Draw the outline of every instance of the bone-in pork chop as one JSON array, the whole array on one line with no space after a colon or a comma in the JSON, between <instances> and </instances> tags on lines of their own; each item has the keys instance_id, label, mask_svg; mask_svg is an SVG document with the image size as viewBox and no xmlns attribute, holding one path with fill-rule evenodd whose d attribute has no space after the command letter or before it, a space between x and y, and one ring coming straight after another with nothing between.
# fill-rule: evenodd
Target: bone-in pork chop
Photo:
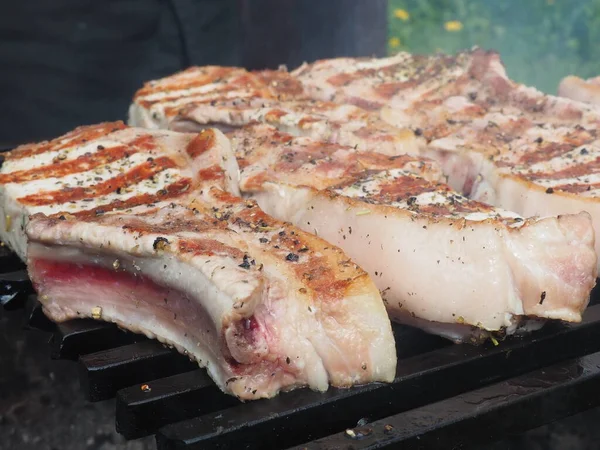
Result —
<instances>
[{"instance_id":1,"label":"bone-in pork chop","mask_svg":"<svg viewBox=\"0 0 600 450\"><path fill-rule=\"evenodd\" d=\"M256 200L265 211L315 234L340 247L370 273L381 291L391 317L400 322L412 324L459 341L484 338L491 332L513 333L520 327L531 327L533 318L580 321L596 277L596 254L594 250L594 234L589 214L585 213L540 219L525 219L517 214L467 199L444 184L425 179L408 160L406 171L395 157L375 164L364 161L362 170L357 170L351 157L353 149L316 142L307 137L293 137L266 125L256 125L229 133L240 167L240 191Z\"/></svg>"},{"instance_id":2,"label":"bone-in pork chop","mask_svg":"<svg viewBox=\"0 0 600 450\"><path fill-rule=\"evenodd\" d=\"M300 82L284 71L245 72L240 68L209 67L193 68L162 79L150 82L137 92L130 108L129 121L131 125L150 128L166 128L178 131L198 131L210 125L225 131L252 123L266 123L292 134L355 147L359 150L375 151L390 155L417 154L422 143L410 130L395 127L382 120L378 114L349 104L344 105L307 99L304 94Z\"/></svg>"},{"instance_id":3,"label":"bone-in pork chop","mask_svg":"<svg viewBox=\"0 0 600 450\"><path fill-rule=\"evenodd\" d=\"M55 321L86 317L108 321L173 346L206 368L221 389L242 399L270 398L281 391L306 386L319 390L375 381L389 381L394 377L396 358L393 335L382 299L371 278L336 246L264 214L256 204L229 193L238 191L237 165L228 140L220 131L209 129L200 134L182 134L169 131L128 128L120 122L80 128L51 142L21 147L8 154L0 173L3 215L2 238L23 257L46 314Z\"/></svg>"}]
</instances>

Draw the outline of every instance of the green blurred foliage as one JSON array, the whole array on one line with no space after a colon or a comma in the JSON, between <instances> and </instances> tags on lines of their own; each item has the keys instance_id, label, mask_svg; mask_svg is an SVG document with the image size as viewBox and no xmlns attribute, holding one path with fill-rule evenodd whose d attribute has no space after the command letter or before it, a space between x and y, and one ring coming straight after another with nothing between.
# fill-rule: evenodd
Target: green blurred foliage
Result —
<instances>
[{"instance_id":1,"label":"green blurred foliage","mask_svg":"<svg viewBox=\"0 0 600 450\"><path fill-rule=\"evenodd\" d=\"M450 53L476 45L499 52L511 78L536 87L548 93L555 93L560 79L570 73L586 78L600 75L600 0L389 0L389 52L407 51L418 53L430 53L441 51ZM460 30L448 31L444 24L458 20Z\"/></svg>"}]
</instances>

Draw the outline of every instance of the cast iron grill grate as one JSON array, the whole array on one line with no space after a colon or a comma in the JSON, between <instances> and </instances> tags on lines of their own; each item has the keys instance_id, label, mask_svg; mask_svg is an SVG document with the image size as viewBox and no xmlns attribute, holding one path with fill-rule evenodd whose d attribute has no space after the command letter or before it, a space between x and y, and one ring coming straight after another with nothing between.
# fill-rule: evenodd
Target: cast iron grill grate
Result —
<instances>
[{"instance_id":1,"label":"cast iron grill grate","mask_svg":"<svg viewBox=\"0 0 600 450\"><path fill-rule=\"evenodd\" d=\"M177 352L145 337L122 331L112 324L87 320L53 324L44 315L37 301L23 265L6 247L0 247L0 299L5 309L27 308L28 326L51 333L49 344L52 358L72 360L78 364L83 393L92 402L116 397L116 429L128 439L155 434L158 449L263 448L351 449L408 448L454 448L491 441L511 433L518 433L599 405L600 371L600 292L595 291L582 324L548 324L541 331L523 338L509 338L495 346L491 343L478 347L451 344L444 340L407 327L393 325L400 359L394 383L362 386L349 389L331 389L323 394L304 389L282 394L274 399L243 403L219 391L204 371Z\"/></svg>"}]
</instances>

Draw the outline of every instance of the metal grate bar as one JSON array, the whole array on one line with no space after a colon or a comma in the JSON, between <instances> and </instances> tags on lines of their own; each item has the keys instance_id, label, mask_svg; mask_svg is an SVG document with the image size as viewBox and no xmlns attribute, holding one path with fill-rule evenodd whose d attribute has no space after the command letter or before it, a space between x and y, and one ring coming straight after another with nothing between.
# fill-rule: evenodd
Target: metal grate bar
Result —
<instances>
[{"instance_id":1,"label":"metal grate bar","mask_svg":"<svg viewBox=\"0 0 600 450\"><path fill-rule=\"evenodd\" d=\"M25 308L27 320L27 326L31 329L36 329L48 332L52 332L56 330L56 324L48 319L45 315L42 308L37 299L37 295L31 293L25 302Z\"/></svg>"},{"instance_id":2,"label":"metal grate bar","mask_svg":"<svg viewBox=\"0 0 600 450\"><path fill-rule=\"evenodd\" d=\"M231 396L224 395L221 391L208 376L204 370L200 369L148 382L148 389L142 390L139 385L124 389L117 393L116 410L116 429L128 439L134 439L151 434L163 425L183 420L227 408L236 406L240 404L239 400Z\"/></svg>"},{"instance_id":3,"label":"metal grate bar","mask_svg":"<svg viewBox=\"0 0 600 450\"><path fill-rule=\"evenodd\" d=\"M101 351L117 347L147 340L146 336L131 333L123 331L113 324L105 322L96 321L91 319L82 319L80 320L74 320L63 323L57 325L56 332L52 337L50 341L51 347L51 357L54 359L63 359L76 360L82 355Z\"/></svg>"},{"instance_id":4,"label":"metal grate bar","mask_svg":"<svg viewBox=\"0 0 600 450\"><path fill-rule=\"evenodd\" d=\"M81 356L79 360L80 378L82 389L89 401L99 401L114 397L116 393L120 389L153 379L160 378L195 369L197 365L173 350L167 348L155 340L148 340L103 351Z\"/></svg>"},{"instance_id":5,"label":"metal grate bar","mask_svg":"<svg viewBox=\"0 0 600 450\"><path fill-rule=\"evenodd\" d=\"M600 351L600 291L595 289L582 323L568 325L550 322L543 330L522 338L511 337L495 348L491 343L483 347L461 346L412 328L394 325L399 362L396 378L392 384L373 384L346 389L331 389L323 394L304 389L279 395L273 399L243 403L221 392L204 371L183 355L141 335L121 331L115 325L91 320L77 320L55 325L44 316L20 261L0 246L0 269L10 272L0 276L0 296L6 309L26 307L30 327L53 332L51 346L53 358L78 360L82 387L88 399L95 401L117 396L116 424L119 431L129 439L156 433L158 449L233 448L243 442L245 448L262 448L267 441L271 447L287 448L299 445L303 448L385 448L389 447L438 448L474 443L505 433L520 432L599 404L595 394L600 386L600 354L588 355ZM361 424L354 432L364 436L358 440L349 438L345 430ZM532 414L532 408L540 408L540 413ZM582 357L579 363L568 359Z\"/></svg>"},{"instance_id":6,"label":"metal grate bar","mask_svg":"<svg viewBox=\"0 0 600 450\"><path fill-rule=\"evenodd\" d=\"M246 448L258 448L266 438L274 447L283 448L326 436L353 426L363 417L376 420L452 396L565 359L600 350L600 306L589 307L585 320L581 324L562 326L556 324L524 339L509 339L498 347L488 348L455 345L400 361L396 378L392 384L375 384L347 389L331 389L323 394L305 390L291 392L266 401L253 401L221 412L209 414L166 426L157 433L158 449L224 448L237 442L250 442Z\"/></svg>"},{"instance_id":7,"label":"metal grate bar","mask_svg":"<svg viewBox=\"0 0 600 450\"><path fill-rule=\"evenodd\" d=\"M522 432L600 405L600 353L566 361L436 403L347 430L328 437L299 446L294 449L317 450L351 448L355 450L372 450L385 448L435 449L462 448L466 445L483 444L505 436Z\"/></svg>"},{"instance_id":8,"label":"metal grate bar","mask_svg":"<svg viewBox=\"0 0 600 450\"><path fill-rule=\"evenodd\" d=\"M0 273L12 272L19 270L24 270L26 266L16 254L12 252L9 248L4 245L0 245Z\"/></svg>"}]
</instances>

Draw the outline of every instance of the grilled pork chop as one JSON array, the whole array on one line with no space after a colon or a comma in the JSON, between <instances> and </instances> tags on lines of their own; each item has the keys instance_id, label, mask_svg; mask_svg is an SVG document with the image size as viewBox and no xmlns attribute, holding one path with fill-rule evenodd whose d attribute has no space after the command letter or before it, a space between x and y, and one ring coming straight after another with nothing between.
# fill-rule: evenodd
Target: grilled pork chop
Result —
<instances>
[{"instance_id":1,"label":"grilled pork chop","mask_svg":"<svg viewBox=\"0 0 600 450\"><path fill-rule=\"evenodd\" d=\"M377 114L349 104L344 105L305 99L300 82L283 71L246 72L241 68L208 67L196 67L163 79L147 83L135 96L129 114L130 125L151 128L166 128L178 131L199 131L207 126L214 126L225 131L252 123L266 123L292 134L355 147L360 150L375 151L389 155L416 154L422 144L410 130L397 128L383 121Z\"/></svg>"},{"instance_id":2,"label":"grilled pork chop","mask_svg":"<svg viewBox=\"0 0 600 450\"><path fill-rule=\"evenodd\" d=\"M319 390L374 381L390 381L395 374L396 356L390 322L380 295L371 278L337 247L263 213L256 204L224 191L237 191L237 166L228 141L219 131L210 129L198 135L127 128L121 122L80 128L51 142L21 147L8 154L0 174L5 222L1 236L27 260L29 272L47 316L56 321L85 317L117 323L120 327L149 336L174 347L205 367L221 389L244 400L275 396L280 391L306 386Z\"/></svg>"},{"instance_id":3,"label":"grilled pork chop","mask_svg":"<svg viewBox=\"0 0 600 450\"><path fill-rule=\"evenodd\" d=\"M397 126L409 127L427 139L428 145L423 154L440 162L451 186L471 198L517 212L524 217L551 216L588 211L596 227L600 226L599 180L600 166L597 160L600 155L596 136L600 115L593 107L577 102L547 95L509 80L497 54L476 49L455 55L422 56L405 54L389 59L338 59L322 61L299 68L294 74L304 83L306 92L318 99L349 102L379 110L385 120ZM595 248L600 255L600 239Z\"/></svg>"},{"instance_id":4,"label":"grilled pork chop","mask_svg":"<svg viewBox=\"0 0 600 450\"><path fill-rule=\"evenodd\" d=\"M596 277L596 258L593 229L588 213L526 220L516 214L467 199L444 185L419 176L413 165L409 171L400 166L398 158L379 159L376 164L365 162L359 171L349 157L354 149L315 142L305 137L293 137L266 125L254 125L229 134L240 165L240 191L256 200L265 211L282 220L286 220L339 246L371 274L379 288L392 318L459 341L484 339L492 332L514 333L519 328L540 325L526 318L560 319L568 321L580 321Z\"/></svg>"},{"instance_id":5,"label":"grilled pork chop","mask_svg":"<svg viewBox=\"0 0 600 450\"><path fill-rule=\"evenodd\" d=\"M576 76L573 75L563 78L559 84L558 91L559 96L582 102L590 103L596 105L600 105L600 77L591 78L586 80Z\"/></svg>"}]
</instances>

